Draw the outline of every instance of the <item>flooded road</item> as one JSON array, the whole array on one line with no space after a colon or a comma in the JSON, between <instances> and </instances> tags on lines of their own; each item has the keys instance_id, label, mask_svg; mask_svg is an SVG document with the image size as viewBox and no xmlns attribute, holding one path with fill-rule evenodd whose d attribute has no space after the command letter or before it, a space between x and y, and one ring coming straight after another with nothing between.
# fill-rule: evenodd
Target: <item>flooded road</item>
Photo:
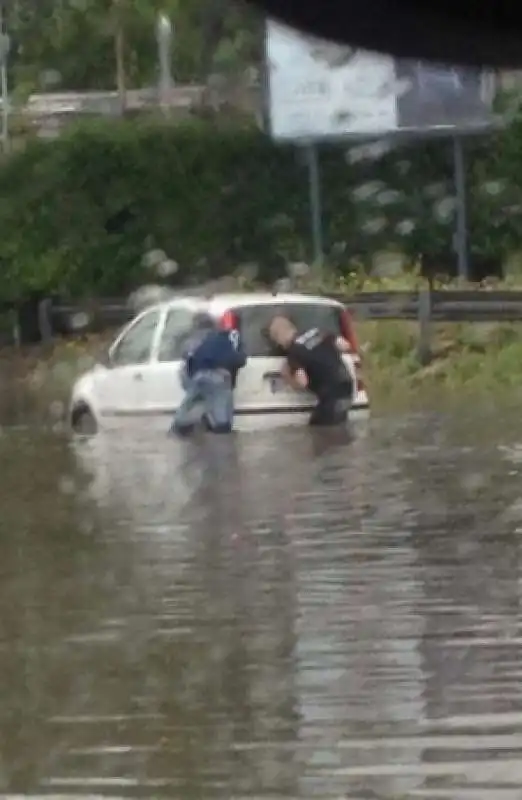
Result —
<instances>
[{"instance_id":1,"label":"flooded road","mask_svg":"<svg viewBox=\"0 0 522 800\"><path fill-rule=\"evenodd\" d=\"M0 797L118 797L244 800L357 800L414 798L460 800L520 800L522 781L522 627L521 623L522 419L467 414L396 417L359 425L344 437L302 429L267 430L196 442L169 442L160 431L133 430L73 444L60 435L6 430L0 438Z\"/></svg>"}]
</instances>

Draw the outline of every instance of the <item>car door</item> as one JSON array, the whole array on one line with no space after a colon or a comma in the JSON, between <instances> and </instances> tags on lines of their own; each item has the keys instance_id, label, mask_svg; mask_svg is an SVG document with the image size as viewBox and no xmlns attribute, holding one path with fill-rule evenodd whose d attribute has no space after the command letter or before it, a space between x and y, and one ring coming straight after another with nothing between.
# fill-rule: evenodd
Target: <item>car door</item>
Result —
<instances>
[{"instance_id":1,"label":"car door","mask_svg":"<svg viewBox=\"0 0 522 800\"><path fill-rule=\"evenodd\" d=\"M192 329L196 307L185 302L167 307L160 327L159 334L155 343L145 389L145 405L148 412L154 414L171 414L177 409L181 402L184 394L180 379L183 347L189 333Z\"/></svg>"},{"instance_id":2,"label":"car door","mask_svg":"<svg viewBox=\"0 0 522 800\"><path fill-rule=\"evenodd\" d=\"M143 313L132 322L117 339L109 351L109 368L98 373L96 390L100 413L104 416L134 415L143 413L146 396L146 387L154 341L161 318L161 312L157 309L152 309Z\"/></svg>"}]
</instances>

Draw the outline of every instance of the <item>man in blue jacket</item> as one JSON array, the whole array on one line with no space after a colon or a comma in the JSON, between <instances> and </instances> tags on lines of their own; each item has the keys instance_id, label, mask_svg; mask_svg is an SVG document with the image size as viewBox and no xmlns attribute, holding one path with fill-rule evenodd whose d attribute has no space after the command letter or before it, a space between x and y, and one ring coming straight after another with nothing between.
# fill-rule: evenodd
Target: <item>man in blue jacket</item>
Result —
<instances>
[{"instance_id":1,"label":"man in blue jacket","mask_svg":"<svg viewBox=\"0 0 522 800\"><path fill-rule=\"evenodd\" d=\"M246 356L242 347L238 330L222 330L216 327L214 320L208 314L198 314L194 321L194 331L189 337L184 347L182 380L185 396L174 417L171 431L181 434L187 434L193 431L197 423L203 421L208 429L216 433L230 433L232 429L234 408L233 391L238 371L246 364Z\"/></svg>"}]
</instances>

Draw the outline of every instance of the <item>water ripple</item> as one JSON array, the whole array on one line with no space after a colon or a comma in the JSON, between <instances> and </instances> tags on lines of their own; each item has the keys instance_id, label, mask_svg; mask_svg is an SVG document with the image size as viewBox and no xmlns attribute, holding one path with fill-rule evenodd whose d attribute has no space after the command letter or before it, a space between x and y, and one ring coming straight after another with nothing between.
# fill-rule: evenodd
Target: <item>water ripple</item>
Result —
<instances>
[{"instance_id":1,"label":"water ripple","mask_svg":"<svg viewBox=\"0 0 522 800\"><path fill-rule=\"evenodd\" d=\"M516 423L439 417L378 421L342 440L297 429L241 434L226 442L174 443L149 431L127 437L111 435L71 448L54 438L35 443L7 436L0 444L13 467L0 489L2 508L0 670L5 699L0 710L0 793L7 800L27 798L158 798L260 800L414 798L460 800L520 800L522 780L522 635L519 544L522 519L518 473L520 431ZM31 458L32 478L23 465Z\"/></svg>"}]
</instances>

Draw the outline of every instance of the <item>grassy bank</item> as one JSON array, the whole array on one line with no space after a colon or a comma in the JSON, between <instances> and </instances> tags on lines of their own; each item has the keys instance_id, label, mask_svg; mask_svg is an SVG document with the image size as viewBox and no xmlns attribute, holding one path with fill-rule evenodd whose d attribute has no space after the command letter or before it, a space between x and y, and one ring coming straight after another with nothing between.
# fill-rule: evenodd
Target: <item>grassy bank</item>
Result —
<instances>
[{"instance_id":1,"label":"grassy bank","mask_svg":"<svg viewBox=\"0 0 522 800\"><path fill-rule=\"evenodd\" d=\"M522 392L522 326L515 324L503 324L471 323L434 326L433 358L429 366L421 366L416 355L418 329L415 323L395 322L364 322L358 328L364 354L365 373L376 405L393 403L424 405L429 397L448 398L452 395L469 396Z\"/></svg>"},{"instance_id":2,"label":"grassy bank","mask_svg":"<svg viewBox=\"0 0 522 800\"><path fill-rule=\"evenodd\" d=\"M432 359L428 366L422 366L417 356L419 329L417 322L391 321L359 321L357 328L363 354L365 375L376 409L386 409L392 407L424 407L468 399L515 399L522 390L522 323L485 323L433 324L432 329ZM365 280L354 288L358 291L411 291L419 289L423 283L415 274L398 279L375 281ZM434 285L435 289L476 289L521 290L522 286L518 267L516 273L502 282L490 282L488 286L455 284L445 281Z\"/></svg>"}]
</instances>

